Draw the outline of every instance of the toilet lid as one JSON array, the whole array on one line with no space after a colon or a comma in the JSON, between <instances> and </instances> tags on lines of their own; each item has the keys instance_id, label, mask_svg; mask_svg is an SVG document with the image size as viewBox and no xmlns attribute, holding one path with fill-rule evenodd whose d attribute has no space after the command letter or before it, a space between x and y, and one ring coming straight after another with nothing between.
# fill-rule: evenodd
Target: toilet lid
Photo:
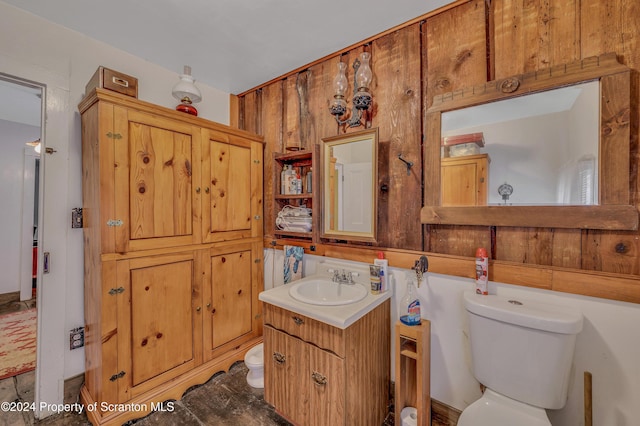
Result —
<instances>
[{"instance_id":1,"label":"toilet lid","mask_svg":"<svg viewBox=\"0 0 640 426\"><path fill-rule=\"evenodd\" d=\"M487 389L482 397L473 403L464 410L458 422L458 426L486 426L507 425L530 426L552 426L544 409L536 407L513 400L491 390Z\"/></svg>"}]
</instances>

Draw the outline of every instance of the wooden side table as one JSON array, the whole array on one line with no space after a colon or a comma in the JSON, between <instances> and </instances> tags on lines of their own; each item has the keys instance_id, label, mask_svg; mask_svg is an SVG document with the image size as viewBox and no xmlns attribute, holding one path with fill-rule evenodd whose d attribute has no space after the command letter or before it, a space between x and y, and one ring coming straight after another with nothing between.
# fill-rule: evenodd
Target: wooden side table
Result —
<instances>
[{"instance_id":1,"label":"wooden side table","mask_svg":"<svg viewBox=\"0 0 640 426\"><path fill-rule=\"evenodd\" d=\"M417 408L417 425L426 426L431 424L430 377L430 321L423 319L421 324L416 326L408 326L398 321L395 326L395 425L401 425L401 412L404 407L411 406Z\"/></svg>"}]
</instances>

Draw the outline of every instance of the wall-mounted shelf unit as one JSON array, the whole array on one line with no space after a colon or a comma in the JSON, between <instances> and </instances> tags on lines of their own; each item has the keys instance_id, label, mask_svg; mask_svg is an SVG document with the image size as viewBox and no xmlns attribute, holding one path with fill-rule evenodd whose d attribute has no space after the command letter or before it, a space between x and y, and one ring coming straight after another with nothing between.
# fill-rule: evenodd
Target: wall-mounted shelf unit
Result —
<instances>
[{"instance_id":1,"label":"wall-mounted shelf unit","mask_svg":"<svg viewBox=\"0 0 640 426\"><path fill-rule=\"evenodd\" d=\"M317 241L318 221L320 201L318 197L319 181L318 149L274 154L274 186L275 191L273 216L272 220L274 237L293 238ZM278 215L286 206L297 207L303 206L311 209L311 227L310 231L295 229L299 226L282 226L282 220L278 220ZM302 178L302 194L285 194L281 184L281 173L286 166L290 166ZM309 181L307 177L308 172L312 172ZM301 224L302 220L290 222Z\"/></svg>"}]
</instances>

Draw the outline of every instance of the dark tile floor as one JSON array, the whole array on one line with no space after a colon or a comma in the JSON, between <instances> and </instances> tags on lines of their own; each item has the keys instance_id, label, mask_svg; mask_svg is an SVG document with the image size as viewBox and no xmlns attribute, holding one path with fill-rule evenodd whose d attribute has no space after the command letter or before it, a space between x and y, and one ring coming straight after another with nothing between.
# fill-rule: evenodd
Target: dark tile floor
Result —
<instances>
[{"instance_id":1,"label":"dark tile floor","mask_svg":"<svg viewBox=\"0 0 640 426\"><path fill-rule=\"evenodd\" d=\"M290 424L278 415L264 400L264 390L251 388L246 382L247 369L243 362L238 362L226 373L218 373L205 384L189 389L182 399L173 403L173 412L155 412L141 419L128 422L127 425L146 426L158 425L187 426L217 425L224 426L285 426ZM55 426L68 425L77 426L90 424L85 414L66 413L52 416L39 421L35 420L31 412L17 413L4 413L0 413L0 426L46 425ZM33 372L0 381L0 401L33 401Z\"/></svg>"},{"instance_id":2,"label":"dark tile floor","mask_svg":"<svg viewBox=\"0 0 640 426\"><path fill-rule=\"evenodd\" d=\"M222 372L215 375L205 384L191 388L186 392L181 400L173 402L173 411L155 412L141 419L128 422L126 426L152 426L156 425L189 426L215 425L220 426L287 426L291 424L278 415L270 405L264 402L264 390L251 388L246 381L247 369L243 362L238 362L226 373ZM0 412L0 426L30 426L34 425L65 426L84 426L90 424L85 414L65 413L48 417L42 420L35 420L32 412ZM0 380L0 402L11 401L33 402L34 382L35 375L33 371L18 376ZM35 300L24 302L13 302L0 304L0 315L35 306ZM383 426L394 426L393 412L388 414ZM444 423L434 422L433 426L445 425Z\"/></svg>"}]
</instances>

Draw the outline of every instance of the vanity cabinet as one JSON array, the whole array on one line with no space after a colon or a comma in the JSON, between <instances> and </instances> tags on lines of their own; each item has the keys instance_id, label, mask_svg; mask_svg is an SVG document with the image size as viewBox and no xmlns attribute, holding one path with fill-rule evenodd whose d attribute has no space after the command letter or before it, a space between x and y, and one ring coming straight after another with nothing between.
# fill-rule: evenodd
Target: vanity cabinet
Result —
<instances>
[{"instance_id":1,"label":"vanity cabinet","mask_svg":"<svg viewBox=\"0 0 640 426\"><path fill-rule=\"evenodd\" d=\"M265 377L265 399L283 416L295 424L318 425L382 424L388 411L390 376L390 301L387 300L344 330L286 309L265 303L263 307L264 319Z\"/></svg>"},{"instance_id":2,"label":"vanity cabinet","mask_svg":"<svg viewBox=\"0 0 640 426\"><path fill-rule=\"evenodd\" d=\"M147 415L155 404L171 399L179 399L189 387L203 383L218 371L227 370L234 362L242 360L247 350L261 341L262 326L258 296L263 286L262 241L262 137L105 90L95 89L78 105L82 117L85 311L85 383L81 391L82 403L98 403L98 409L87 413L93 424L116 425ZM135 411L102 409L102 404L138 404Z\"/></svg>"},{"instance_id":3,"label":"vanity cabinet","mask_svg":"<svg viewBox=\"0 0 640 426\"><path fill-rule=\"evenodd\" d=\"M449 157L441 159L441 194L442 198L441 203L442 206L479 206L488 204L488 185L489 167L490 159L488 154L479 154L457 157Z\"/></svg>"}]
</instances>

